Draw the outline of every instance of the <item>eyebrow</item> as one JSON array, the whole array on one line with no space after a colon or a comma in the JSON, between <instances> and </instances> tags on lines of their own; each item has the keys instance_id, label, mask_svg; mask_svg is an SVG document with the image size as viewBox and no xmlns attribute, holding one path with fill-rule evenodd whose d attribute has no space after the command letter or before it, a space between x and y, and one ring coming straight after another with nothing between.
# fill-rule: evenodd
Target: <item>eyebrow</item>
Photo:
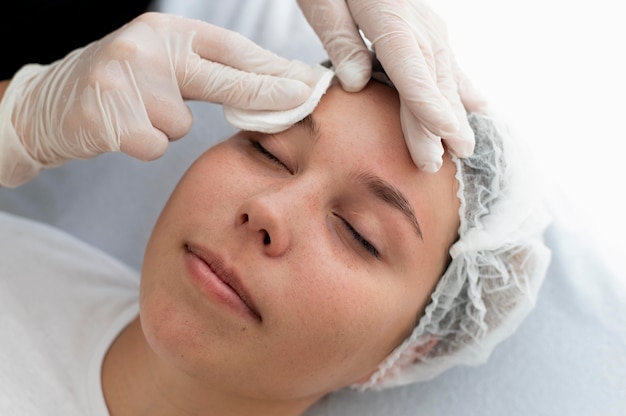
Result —
<instances>
[{"instance_id":1,"label":"eyebrow","mask_svg":"<svg viewBox=\"0 0 626 416\"><path fill-rule=\"evenodd\" d=\"M358 182L364 186L372 194L390 206L400 211L412 225L416 233L422 241L424 240L422 231L414 211L407 198L394 186L382 178L370 172L362 171L364 172L357 172L355 176Z\"/></svg>"},{"instance_id":2,"label":"eyebrow","mask_svg":"<svg viewBox=\"0 0 626 416\"><path fill-rule=\"evenodd\" d=\"M382 178L370 172L364 171L356 172L354 176L358 183L362 184L370 193L390 206L400 211L406 218L410 222L416 233L422 241L424 240L422 231L414 211L411 205L401 191L391 184ZM295 124L295 125L304 129L306 133L315 139L319 136L319 125L310 113L309 115Z\"/></svg>"},{"instance_id":3,"label":"eyebrow","mask_svg":"<svg viewBox=\"0 0 626 416\"><path fill-rule=\"evenodd\" d=\"M316 139L319 135L319 125L313 117L311 113L303 119L297 122L295 125L304 129L308 135Z\"/></svg>"}]
</instances>

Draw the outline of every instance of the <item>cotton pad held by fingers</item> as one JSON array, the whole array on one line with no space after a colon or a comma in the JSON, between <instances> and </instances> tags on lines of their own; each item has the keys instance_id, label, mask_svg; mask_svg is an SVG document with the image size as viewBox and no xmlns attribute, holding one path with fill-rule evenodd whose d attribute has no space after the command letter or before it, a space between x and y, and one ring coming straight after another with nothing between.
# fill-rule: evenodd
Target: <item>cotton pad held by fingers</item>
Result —
<instances>
[{"instance_id":1,"label":"cotton pad held by fingers","mask_svg":"<svg viewBox=\"0 0 626 416\"><path fill-rule=\"evenodd\" d=\"M324 68L324 72L312 89L312 93L304 103L294 108L287 110L276 111L268 110L252 110L242 109L224 105L223 109L226 120L236 128L247 131L255 131L265 133L277 133L285 130L312 113L322 97L329 87L334 77L334 71Z\"/></svg>"}]
</instances>

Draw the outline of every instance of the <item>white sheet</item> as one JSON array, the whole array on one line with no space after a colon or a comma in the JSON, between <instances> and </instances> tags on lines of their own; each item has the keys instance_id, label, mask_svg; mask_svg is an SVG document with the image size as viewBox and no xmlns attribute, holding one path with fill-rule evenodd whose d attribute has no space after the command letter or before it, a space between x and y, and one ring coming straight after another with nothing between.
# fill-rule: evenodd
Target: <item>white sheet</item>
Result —
<instances>
[{"instance_id":1,"label":"white sheet","mask_svg":"<svg viewBox=\"0 0 626 416\"><path fill-rule=\"evenodd\" d=\"M554 253L548 277L538 299L537 307L517 333L497 348L488 363L476 368L458 368L428 383L377 393L339 392L308 411L307 416L338 415L353 416L455 415L508 416L547 415L623 415L626 408L626 279L623 272L608 268L604 257L599 255L596 244L579 224L581 218L564 214L563 205L570 202L557 198L552 201L556 222L548 231L548 242ZM195 118L194 127L186 138L172 144L165 157L153 162L143 163L119 154L108 154L86 162L72 162L47 172L19 189L0 189L0 209L51 223L108 252L136 268L140 268L143 250L153 223L170 192L185 169L204 149L235 130L225 122L220 106L190 102ZM232 0L228 1L160 0L156 7L162 10L199 18L239 31L279 54L313 63L326 58L323 49L299 12L294 0Z\"/></svg>"}]
</instances>

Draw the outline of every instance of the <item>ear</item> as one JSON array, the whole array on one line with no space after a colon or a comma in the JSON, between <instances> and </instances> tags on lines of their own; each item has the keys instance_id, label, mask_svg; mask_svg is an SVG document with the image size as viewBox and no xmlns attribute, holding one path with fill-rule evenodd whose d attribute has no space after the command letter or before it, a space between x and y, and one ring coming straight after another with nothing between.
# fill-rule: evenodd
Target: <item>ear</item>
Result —
<instances>
[{"instance_id":1,"label":"ear","mask_svg":"<svg viewBox=\"0 0 626 416\"><path fill-rule=\"evenodd\" d=\"M422 357L427 355L438 343L438 338L434 336L429 336L428 341L420 345L415 346L411 347L413 352L413 360L405 366L415 364ZM378 369L378 365L377 367L370 371L369 373L355 381L354 385L355 384L362 384L367 382L371 377Z\"/></svg>"}]
</instances>

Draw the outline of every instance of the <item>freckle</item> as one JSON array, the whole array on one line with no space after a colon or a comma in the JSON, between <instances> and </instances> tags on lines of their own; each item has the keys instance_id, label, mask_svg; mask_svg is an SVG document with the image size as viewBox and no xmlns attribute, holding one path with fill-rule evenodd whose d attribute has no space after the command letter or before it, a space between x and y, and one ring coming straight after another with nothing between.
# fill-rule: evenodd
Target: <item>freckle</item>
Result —
<instances>
[{"instance_id":1,"label":"freckle","mask_svg":"<svg viewBox=\"0 0 626 416\"><path fill-rule=\"evenodd\" d=\"M247 327L242 327L241 330L241 332L243 332L247 330Z\"/></svg>"}]
</instances>

